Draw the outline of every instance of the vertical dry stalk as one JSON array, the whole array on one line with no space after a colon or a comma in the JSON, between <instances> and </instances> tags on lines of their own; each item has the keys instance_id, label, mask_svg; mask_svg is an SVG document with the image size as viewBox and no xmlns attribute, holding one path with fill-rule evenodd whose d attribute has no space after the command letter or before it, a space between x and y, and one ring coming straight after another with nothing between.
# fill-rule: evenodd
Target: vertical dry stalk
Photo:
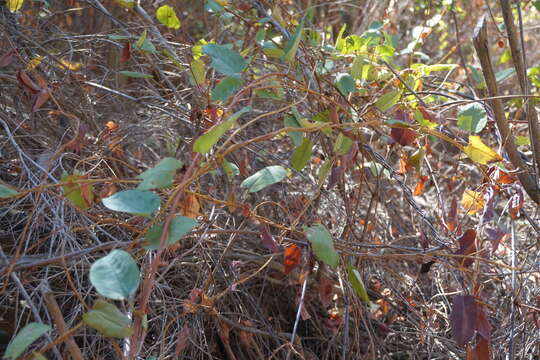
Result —
<instances>
[{"instance_id":1,"label":"vertical dry stalk","mask_svg":"<svg viewBox=\"0 0 540 360\"><path fill-rule=\"evenodd\" d=\"M523 44L519 45L518 34L514 21L512 11L509 0L501 0L500 2L508 37L513 64L516 70L517 76L524 98L527 120L529 127L529 135L535 163L536 165L536 177L540 169L540 129L538 123L538 116L529 98L530 92L529 82L527 78L526 69L525 54L523 50Z\"/></svg>"},{"instance_id":2,"label":"vertical dry stalk","mask_svg":"<svg viewBox=\"0 0 540 360\"><path fill-rule=\"evenodd\" d=\"M526 192L534 202L540 203L540 193L535 178L531 175L530 170L523 160L518 152L505 115L502 101L498 96L498 90L496 81L492 66L488 47L486 14L478 22L474 32L473 42L480 61L489 96L493 98L490 102L493 109L497 127L501 135L504 148L513 166L518 170L517 175Z\"/></svg>"}]
</instances>

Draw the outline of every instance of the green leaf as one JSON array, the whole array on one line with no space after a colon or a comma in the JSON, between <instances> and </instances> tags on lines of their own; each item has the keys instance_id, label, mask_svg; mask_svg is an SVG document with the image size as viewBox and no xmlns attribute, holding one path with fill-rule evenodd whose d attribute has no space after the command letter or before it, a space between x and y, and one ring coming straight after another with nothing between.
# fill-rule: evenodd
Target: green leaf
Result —
<instances>
[{"instance_id":1,"label":"green leaf","mask_svg":"<svg viewBox=\"0 0 540 360\"><path fill-rule=\"evenodd\" d=\"M394 106L399 100L401 96L401 91L397 90L393 90L381 96L375 103L375 105L380 111L385 112Z\"/></svg>"},{"instance_id":2,"label":"green leaf","mask_svg":"<svg viewBox=\"0 0 540 360\"><path fill-rule=\"evenodd\" d=\"M339 263L339 255L334 248L333 240L331 235L324 225L317 224L308 228L304 228L304 231L308 240L311 244L313 251L315 255L319 260L335 269L336 269Z\"/></svg>"},{"instance_id":3,"label":"green leaf","mask_svg":"<svg viewBox=\"0 0 540 360\"><path fill-rule=\"evenodd\" d=\"M211 44L207 44L202 47L204 54L209 55L212 59L211 66L216 70L220 72L225 75L235 75L240 73L246 68L247 64L244 58L237 52L224 45Z\"/></svg>"},{"instance_id":4,"label":"green leaf","mask_svg":"<svg viewBox=\"0 0 540 360\"><path fill-rule=\"evenodd\" d=\"M240 173L238 166L236 164L226 161L228 160L223 160L223 165L222 163L223 170L226 175L229 179L233 179L232 178L239 175Z\"/></svg>"},{"instance_id":5,"label":"green leaf","mask_svg":"<svg viewBox=\"0 0 540 360\"><path fill-rule=\"evenodd\" d=\"M341 93L342 95L347 96L351 93L356 91L356 85L355 81L352 76L346 73L341 73L337 75L336 80L336 86Z\"/></svg>"},{"instance_id":6,"label":"green leaf","mask_svg":"<svg viewBox=\"0 0 540 360\"><path fill-rule=\"evenodd\" d=\"M242 86L243 82L241 78L237 76L230 76L221 80L211 92L211 99L215 101L219 101L226 102L230 96L236 92Z\"/></svg>"},{"instance_id":7,"label":"green leaf","mask_svg":"<svg viewBox=\"0 0 540 360\"><path fill-rule=\"evenodd\" d=\"M168 238L167 236L166 246L169 246L179 241L183 237L191 231L194 227L198 225L197 221L187 217L181 216L177 216L172 219L169 227ZM153 250L158 249L163 230L164 222L154 225L148 230L145 236L144 248L148 250Z\"/></svg>"},{"instance_id":8,"label":"green leaf","mask_svg":"<svg viewBox=\"0 0 540 360\"><path fill-rule=\"evenodd\" d=\"M195 142L193 148L194 152L202 153L206 153L210 151L212 147L226 131L230 129L235 123L238 118L243 114L252 110L251 106L246 106L234 114L227 120L213 127L206 133L200 136Z\"/></svg>"},{"instance_id":9,"label":"green leaf","mask_svg":"<svg viewBox=\"0 0 540 360\"><path fill-rule=\"evenodd\" d=\"M47 360L42 354L35 352L33 354L33 360Z\"/></svg>"},{"instance_id":10,"label":"green leaf","mask_svg":"<svg viewBox=\"0 0 540 360\"><path fill-rule=\"evenodd\" d=\"M344 135L340 132L334 144L334 146L333 150L339 155L344 155L348 153L352 145L352 140L348 137Z\"/></svg>"},{"instance_id":11,"label":"green leaf","mask_svg":"<svg viewBox=\"0 0 540 360\"><path fill-rule=\"evenodd\" d=\"M291 115L285 115L284 118L284 127L302 128L302 125L297 121L296 117L295 117ZM299 146L302 144L303 134L300 132L293 131L287 133L291 138L295 146Z\"/></svg>"},{"instance_id":12,"label":"green leaf","mask_svg":"<svg viewBox=\"0 0 540 360\"><path fill-rule=\"evenodd\" d=\"M487 123L487 114L484 108L481 104L477 103L471 103L460 108L458 115L457 125L463 130L467 131L471 133L477 133L481 132Z\"/></svg>"},{"instance_id":13,"label":"green leaf","mask_svg":"<svg viewBox=\"0 0 540 360\"><path fill-rule=\"evenodd\" d=\"M78 183L78 180L83 180L87 178L78 174L68 175L65 171L60 178L61 182L65 184L62 185L64 195L78 208L84 210L88 209L93 202L94 197L92 184L82 184Z\"/></svg>"},{"instance_id":14,"label":"green leaf","mask_svg":"<svg viewBox=\"0 0 540 360\"><path fill-rule=\"evenodd\" d=\"M321 186L325 181L329 174L331 169L332 169L333 163L332 159L327 159L320 168L318 176L318 185Z\"/></svg>"},{"instance_id":15,"label":"green leaf","mask_svg":"<svg viewBox=\"0 0 540 360\"><path fill-rule=\"evenodd\" d=\"M104 206L113 211L124 212L139 216L149 216L160 208L160 200L159 196L152 192L134 189L132 190L126 190L118 192L109 197L101 199Z\"/></svg>"},{"instance_id":16,"label":"green leaf","mask_svg":"<svg viewBox=\"0 0 540 360\"><path fill-rule=\"evenodd\" d=\"M499 83L508 78L514 75L516 71L515 70L514 68L510 68L499 71L495 74L495 78L497 83Z\"/></svg>"},{"instance_id":17,"label":"green leaf","mask_svg":"<svg viewBox=\"0 0 540 360\"><path fill-rule=\"evenodd\" d=\"M367 80L369 75L369 71L371 67L371 66L368 60L364 57L360 55L356 56L352 64L351 69L351 76L355 79Z\"/></svg>"},{"instance_id":18,"label":"green leaf","mask_svg":"<svg viewBox=\"0 0 540 360\"><path fill-rule=\"evenodd\" d=\"M130 254L123 250L116 249L112 251L106 256L93 263L90 269L90 281L100 295L115 300L123 300L135 293L139 285L140 277L139 268Z\"/></svg>"},{"instance_id":19,"label":"green leaf","mask_svg":"<svg viewBox=\"0 0 540 360\"><path fill-rule=\"evenodd\" d=\"M170 28L177 29L179 29L181 25L180 21L176 15L174 9L168 5L164 5L164 6L159 7L156 12L156 17L160 23Z\"/></svg>"},{"instance_id":20,"label":"green leaf","mask_svg":"<svg viewBox=\"0 0 540 360\"><path fill-rule=\"evenodd\" d=\"M293 36L289 40L287 44L284 49L284 53L281 58L284 61L289 63L294 61L300 42L302 40L304 21L303 17L295 32Z\"/></svg>"},{"instance_id":21,"label":"green leaf","mask_svg":"<svg viewBox=\"0 0 540 360\"><path fill-rule=\"evenodd\" d=\"M144 41L146 40L147 34L147 30L145 29L142 33L138 40L135 42L134 47L138 49L140 49L143 45Z\"/></svg>"},{"instance_id":22,"label":"green leaf","mask_svg":"<svg viewBox=\"0 0 540 360\"><path fill-rule=\"evenodd\" d=\"M169 157L167 157L162 160L153 168L149 169L141 174L137 176L137 179L143 179L143 181L138 185L137 190L147 190L161 188L165 188L171 186L173 178L177 170L182 167L182 162L176 159Z\"/></svg>"},{"instance_id":23,"label":"green leaf","mask_svg":"<svg viewBox=\"0 0 540 360\"><path fill-rule=\"evenodd\" d=\"M530 139L528 136L515 136L515 141L516 145L521 146L529 145L531 144Z\"/></svg>"},{"instance_id":24,"label":"green leaf","mask_svg":"<svg viewBox=\"0 0 540 360\"><path fill-rule=\"evenodd\" d=\"M119 72L121 75L133 78L153 78L153 75L149 74L139 73L141 72L125 71L119 71Z\"/></svg>"},{"instance_id":25,"label":"green leaf","mask_svg":"<svg viewBox=\"0 0 540 360\"><path fill-rule=\"evenodd\" d=\"M134 49L144 51L151 53L156 53L156 49L154 45L152 44L150 40L147 39L147 30L145 29L139 38L134 45Z\"/></svg>"},{"instance_id":26,"label":"green leaf","mask_svg":"<svg viewBox=\"0 0 540 360\"><path fill-rule=\"evenodd\" d=\"M193 78L195 85L200 85L204 83L205 81L206 76L206 72L205 65L203 61L199 59L195 59L191 61L190 66L191 72L190 74Z\"/></svg>"},{"instance_id":27,"label":"green leaf","mask_svg":"<svg viewBox=\"0 0 540 360\"><path fill-rule=\"evenodd\" d=\"M507 62L511 59L511 53L509 48L506 48L503 52L501 56L498 61L498 64L503 64Z\"/></svg>"},{"instance_id":28,"label":"green leaf","mask_svg":"<svg viewBox=\"0 0 540 360\"><path fill-rule=\"evenodd\" d=\"M359 298L367 304L371 303L361 277L358 271L351 266L353 265L349 265L348 268L348 275L351 285L355 291Z\"/></svg>"},{"instance_id":29,"label":"green leaf","mask_svg":"<svg viewBox=\"0 0 540 360\"><path fill-rule=\"evenodd\" d=\"M41 323L31 322L18 332L18 334L12 339L7 347L3 356L3 359L7 359L14 360L18 358L29 346L45 333L50 330L50 326Z\"/></svg>"},{"instance_id":30,"label":"green leaf","mask_svg":"<svg viewBox=\"0 0 540 360\"><path fill-rule=\"evenodd\" d=\"M474 67L470 65L466 65L471 71L471 76L474 82L474 87L478 89L485 89L486 87L485 79L484 78L483 73Z\"/></svg>"},{"instance_id":31,"label":"green leaf","mask_svg":"<svg viewBox=\"0 0 540 360\"><path fill-rule=\"evenodd\" d=\"M337 51L341 52L345 44L344 31L345 33L346 28L346 24L343 24L337 37L335 47Z\"/></svg>"},{"instance_id":32,"label":"green leaf","mask_svg":"<svg viewBox=\"0 0 540 360\"><path fill-rule=\"evenodd\" d=\"M132 335L134 330L131 326L131 320L125 315L113 304L98 299L96 300L92 309L87 313L83 314L83 323L97 330L98 332L107 337L122 338L126 338Z\"/></svg>"},{"instance_id":33,"label":"green leaf","mask_svg":"<svg viewBox=\"0 0 540 360\"><path fill-rule=\"evenodd\" d=\"M17 192L17 191L11 188L6 186L7 185L0 184L0 199L12 197L20 193Z\"/></svg>"},{"instance_id":34,"label":"green leaf","mask_svg":"<svg viewBox=\"0 0 540 360\"><path fill-rule=\"evenodd\" d=\"M115 2L119 5L124 8L133 8L137 3L137 1L135 0L115 0Z\"/></svg>"},{"instance_id":35,"label":"green leaf","mask_svg":"<svg viewBox=\"0 0 540 360\"><path fill-rule=\"evenodd\" d=\"M430 119L425 119L424 116L420 110L416 109L414 115L416 121L417 121L420 126L425 127L432 129L436 127L437 127L438 124L429 120Z\"/></svg>"},{"instance_id":36,"label":"green leaf","mask_svg":"<svg viewBox=\"0 0 540 360\"><path fill-rule=\"evenodd\" d=\"M241 184L241 188L249 188L249 192L253 193L261 190L270 185L274 184L283 180L286 176L286 170L281 166L269 166L257 172L251 176L245 179Z\"/></svg>"},{"instance_id":37,"label":"green leaf","mask_svg":"<svg viewBox=\"0 0 540 360\"><path fill-rule=\"evenodd\" d=\"M301 171L308 163L311 157L313 144L308 138L304 138L302 144L295 149L292 155L291 162L292 167L298 171Z\"/></svg>"}]
</instances>

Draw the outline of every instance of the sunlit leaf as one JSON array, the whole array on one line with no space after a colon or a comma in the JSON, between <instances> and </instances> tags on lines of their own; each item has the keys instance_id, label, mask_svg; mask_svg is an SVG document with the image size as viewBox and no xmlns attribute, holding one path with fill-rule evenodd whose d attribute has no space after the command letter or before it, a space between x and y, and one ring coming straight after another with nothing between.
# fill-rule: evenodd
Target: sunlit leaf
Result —
<instances>
[{"instance_id":1,"label":"sunlit leaf","mask_svg":"<svg viewBox=\"0 0 540 360\"><path fill-rule=\"evenodd\" d=\"M470 190L465 190L462 197L461 203L466 212L467 215L473 215L482 210L483 210L485 204L484 199L483 193Z\"/></svg>"},{"instance_id":2,"label":"sunlit leaf","mask_svg":"<svg viewBox=\"0 0 540 360\"><path fill-rule=\"evenodd\" d=\"M283 180L286 176L286 170L281 166L268 166L257 172L244 180L241 184L241 188L248 188L251 193L259 191L271 185L279 182Z\"/></svg>"},{"instance_id":3,"label":"sunlit leaf","mask_svg":"<svg viewBox=\"0 0 540 360\"><path fill-rule=\"evenodd\" d=\"M460 108L458 115L458 119L457 124L460 128L466 131L473 133L477 133L481 132L487 123L487 114L484 108L481 104L477 103L471 103Z\"/></svg>"},{"instance_id":4,"label":"sunlit leaf","mask_svg":"<svg viewBox=\"0 0 540 360\"><path fill-rule=\"evenodd\" d=\"M19 193L15 190L11 188L6 186L7 185L0 184L0 199L12 197L18 194Z\"/></svg>"},{"instance_id":5,"label":"sunlit leaf","mask_svg":"<svg viewBox=\"0 0 540 360\"><path fill-rule=\"evenodd\" d=\"M173 245L190 232L194 227L198 225L198 222L189 217L177 216L171 220L171 221L165 246ZM148 250L153 250L158 249L164 225L163 222L152 226L147 232L145 236L144 248Z\"/></svg>"},{"instance_id":6,"label":"sunlit leaf","mask_svg":"<svg viewBox=\"0 0 540 360\"><path fill-rule=\"evenodd\" d=\"M218 141L221 136L235 124L237 119L243 114L252 110L251 106L246 106L232 115L232 116L225 121L213 127L206 133L200 136L195 142L193 146L193 151L200 153L205 153L209 152L214 144Z\"/></svg>"},{"instance_id":7,"label":"sunlit leaf","mask_svg":"<svg viewBox=\"0 0 540 360\"><path fill-rule=\"evenodd\" d=\"M204 54L209 55L212 59L211 66L216 70L220 72L225 75L229 76L238 74L242 72L245 68L247 64L244 58L237 52L224 45L211 44L207 44L202 47Z\"/></svg>"},{"instance_id":8,"label":"sunlit leaf","mask_svg":"<svg viewBox=\"0 0 540 360\"><path fill-rule=\"evenodd\" d=\"M99 259L91 265L89 277L90 281L100 295L115 300L123 300L128 298L135 293L139 285L140 277L139 268L130 254L123 250L116 249L112 251L106 256Z\"/></svg>"},{"instance_id":9,"label":"sunlit leaf","mask_svg":"<svg viewBox=\"0 0 540 360\"><path fill-rule=\"evenodd\" d=\"M124 338L131 336L134 330L131 326L131 320L125 315L113 304L98 299L96 300L92 309L87 313L83 314L83 323L97 330L98 332L107 337Z\"/></svg>"},{"instance_id":10,"label":"sunlit leaf","mask_svg":"<svg viewBox=\"0 0 540 360\"><path fill-rule=\"evenodd\" d=\"M304 229L307 238L310 242L315 255L319 260L335 269L339 263L339 255L334 248L333 240L331 235L328 230L322 224L317 224Z\"/></svg>"},{"instance_id":11,"label":"sunlit leaf","mask_svg":"<svg viewBox=\"0 0 540 360\"><path fill-rule=\"evenodd\" d=\"M375 103L375 105L380 111L385 112L394 106L399 100L401 96L401 91L397 90L393 90L381 96Z\"/></svg>"},{"instance_id":12,"label":"sunlit leaf","mask_svg":"<svg viewBox=\"0 0 540 360\"><path fill-rule=\"evenodd\" d=\"M50 330L50 326L41 323L31 322L18 332L16 336L12 339L7 347L3 356L3 359L15 360L34 342L45 333Z\"/></svg>"},{"instance_id":13,"label":"sunlit leaf","mask_svg":"<svg viewBox=\"0 0 540 360\"><path fill-rule=\"evenodd\" d=\"M167 157L162 160L153 168L147 170L141 174L137 176L137 179L143 179L143 181L138 185L137 190L147 190L168 187L172 185L172 181L175 174L178 169L182 166L182 162L178 160L173 158Z\"/></svg>"},{"instance_id":14,"label":"sunlit leaf","mask_svg":"<svg viewBox=\"0 0 540 360\"><path fill-rule=\"evenodd\" d=\"M311 157L313 144L308 138L304 138L302 144L295 149L292 155L291 162L291 166L298 171L301 171L308 163Z\"/></svg>"},{"instance_id":15,"label":"sunlit leaf","mask_svg":"<svg viewBox=\"0 0 540 360\"><path fill-rule=\"evenodd\" d=\"M463 148L464 153L472 160L481 164L487 164L492 162L501 161L502 157L496 152L492 149L483 143L480 137L471 135L469 138L469 144Z\"/></svg>"},{"instance_id":16,"label":"sunlit leaf","mask_svg":"<svg viewBox=\"0 0 540 360\"><path fill-rule=\"evenodd\" d=\"M179 29L181 25L180 21L176 15L176 14L173 8L167 5L162 5L164 6L159 7L156 12L156 17L160 23L170 28L177 29Z\"/></svg>"},{"instance_id":17,"label":"sunlit leaf","mask_svg":"<svg viewBox=\"0 0 540 360\"><path fill-rule=\"evenodd\" d=\"M15 12L20 10L24 2L24 0L7 0L6 3L7 7L11 12Z\"/></svg>"},{"instance_id":18,"label":"sunlit leaf","mask_svg":"<svg viewBox=\"0 0 540 360\"><path fill-rule=\"evenodd\" d=\"M201 85L205 82L206 76L206 70L205 65L203 61L199 59L195 59L191 61L190 66L191 71L190 74L192 77L195 83L195 85Z\"/></svg>"},{"instance_id":19,"label":"sunlit leaf","mask_svg":"<svg viewBox=\"0 0 540 360\"><path fill-rule=\"evenodd\" d=\"M153 192L134 189L132 190L126 190L118 192L109 197L103 198L102 201L103 205L114 211L124 212L139 216L149 216L160 208L160 197Z\"/></svg>"}]
</instances>

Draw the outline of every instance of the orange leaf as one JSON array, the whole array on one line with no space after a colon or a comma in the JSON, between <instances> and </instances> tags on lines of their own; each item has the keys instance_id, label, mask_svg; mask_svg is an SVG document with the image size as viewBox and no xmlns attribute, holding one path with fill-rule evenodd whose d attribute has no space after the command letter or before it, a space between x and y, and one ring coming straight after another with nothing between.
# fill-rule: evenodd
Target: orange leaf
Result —
<instances>
[{"instance_id":1,"label":"orange leaf","mask_svg":"<svg viewBox=\"0 0 540 360\"><path fill-rule=\"evenodd\" d=\"M470 190L465 190L462 197L462 202L461 200L462 205L466 211L467 215L473 215L480 211L484 208L485 203L483 193Z\"/></svg>"},{"instance_id":2,"label":"orange leaf","mask_svg":"<svg viewBox=\"0 0 540 360\"><path fill-rule=\"evenodd\" d=\"M201 215L200 212L200 204L196 196L192 194L186 194L186 195L182 204L181 203L182 215L183 215L190 218L195 219Z\"/></svg>"},{"instance_id":3,"label":"orange leaf","mask_svg":"<svg viewBox=\"0 0 540 360\"><path fill-rule=\"evenodd\" d=\"M291 272L294 268L298 266L302 253L301 249L296 245L292 244L285 249L284 254L284 273L287 274Z\"/></svg>"},{"instance_id":4,"label":"orange leaf","mask_svg":"<svg viewBox=\"0 0 540 360\"><path fill-rule=\"evenodd\" d=\"M415 196L419 196L423 194L424 188L425 183L429 180L429 177L427 176L420 176L419 180L415 187L414 193L413 195Z\"/></svg>"}]
</instances>

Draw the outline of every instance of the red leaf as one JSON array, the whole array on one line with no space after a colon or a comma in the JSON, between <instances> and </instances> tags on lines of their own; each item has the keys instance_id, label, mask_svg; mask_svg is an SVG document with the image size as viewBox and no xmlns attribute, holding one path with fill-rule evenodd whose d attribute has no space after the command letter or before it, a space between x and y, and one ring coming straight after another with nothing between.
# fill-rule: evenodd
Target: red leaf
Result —
<instances>
[{"instance_id":1,"label":"red leaf","mask_svg":"<svg viewBox=\"0 0 540 360\"><path fill-rule=\"evenodd\" d=\"M294 268L298 266L302 253L301 249L296 245L294 244L287 247L284 252L284 273L287 274L291 272Z\"/></svg>"},{"instance_id":2,"label":"red leaf","mask_svg":"<svg viewBox=\"0 0 540 360\"><path fill-rule=\"evenodd\" d=\"M128 41L126 41L123 47L122 51L122 55L119 61L122 63L124 63L128 61L131 57L131 43Z\"/></svg>"},{"instance_id":3,"label":"red leaf","mask_svg":"<svg viewBox=\"0 0 540 360\"><path fill-rule=\"evenodd\" d=\"M403 146L411 145L417 137L417 133L414 131L410 129L401 127L395 127L391 129L391 137L398 143Z\"/></svg>"},{"instance_id":4,"label":"red leaf","mask_svg":"<svg viewBox=\"0 0 540 360\"><path fill-rule=\"evenodd\" d=\"M516 193L510 198L509 205L509 213L512 218L512 219L516 219L520 217L520 211L523 206L524 203L523 192L521 187L517 187Z\"/></svg>"},{"instance_id":5,"label":"red leaf","mask_svg":"<svg viewBox=\"0 0 540 360\"><path fill-rule=\"evenodd\" d=\"M485 311L485 307L484 305L477 302L476 304L477 312L477 329L476 329L479 336L483 338L485 340L490 340L491 329L491 325L487 317L487 315Z\"/></svg>"},{"instance_id":6,"label":"red leaf","mask_svg":"<svg viewBox=\"0 0 540 360\"><path fill-rule=\"evenodd\" d=\"M467 360L489 360L490 358L489 347L489 341L480 337L478 337L478 341L474 348L468 350L467 353Z\"/></svg>"},{"instance_id":7,"label":"red leaf","mask_svg":"<svg viewBox=\"0 0 540 360\"><path fill-rule=\"evenodd\" d=\"M412 195L417 196L419 196L423 194L425 184L429 179L429 177L427 176L420 176L419 180L415 187L414 194Z\"/></svg>"},{"instance_id":8,"label":"red leaf","mask_svg":"<svg viewBox=\"0 0 540 360\"><path fill-rule=\"evenodd\" d=\"M354 167L357 155L358 155L359 150L358 146L356 142L353 142L353 143L348 153L343 156L342 159L342 165L345 169L349 169L353 167Z\"/></svg>"},{"instance_id":9,"label":"red leaf","mask_svg":"<svg viewBox=\"0 0 540 360\"><path fill-rule=\"evenodd\" d=\"M266 248L275 253L279 252L279 245L271 234L269 230L268 224L264 224L260 226L260 233L262 245Z\"/></svg>"},{"instance_id":10,"label":"red leaf","mask_svg":"<svg viewBox=\"0 0 540 360\"><path fill-rule=\"evenodd\" d=\"M17 49L13 49L11 50L2 56L0 58L0 67L4 67L9 65L11 62L13 58L13 55L17 53Z\"/></svg>"},{"instance_id":11,"label":"red leaf","mask_svg":"<svg viewBox=\"0 0 540 360\"><path fill-rule=\"evenodd\" d=\"M459 250L455 254L459 255L463 255L467 256L473 254L477 251L475 242L476 236L476 231L473 229L468 229L463 236L458 239L458 242L460 246ZM466 258L461 258L460 262L462 266L467 267L473 263L474 259Z\"/></svg>"},{"instance_id":12,"label":"red leaf","mask_svg":"<svg viewBox=\"0 0 540 360\"><path fill-rule=\"evenodd\" d=\"M473 296L469 295L461 295L454 298L452 309L450 316L450 324L452 332L458 346L464 346L473 336L476 329L477 315L476 306L476 302Z\"/></svg>"},{"instance_id":13,"label":"red leaf","mask_svg":"<svg viewBox=\"0 0 540 360\"><path fill-rule=\"evenodd\" d=\"M189 341L190 333L190 329L188 325L184 325L184 327L179 331L175 349L175 354L178 358L180 356L186 347Z\"/></svg>"}]
</instances>

